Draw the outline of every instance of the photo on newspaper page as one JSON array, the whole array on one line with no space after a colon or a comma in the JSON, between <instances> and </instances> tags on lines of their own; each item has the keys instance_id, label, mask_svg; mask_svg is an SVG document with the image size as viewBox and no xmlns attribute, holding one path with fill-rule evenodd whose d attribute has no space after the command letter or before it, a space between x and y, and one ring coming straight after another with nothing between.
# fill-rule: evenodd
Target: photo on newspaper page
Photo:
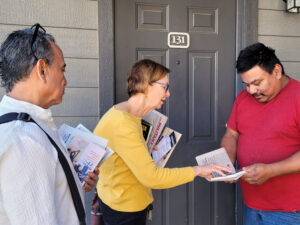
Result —
<instances>
[{"instance_id":1,"label":"photo on newspaper page","mask_svg":"<svg viewBox=\"0 0 300 225\"><path fill-rule=\"evenodd\" d=\"M152 152L152 155L153 159L155 162L156 163L166 155L172 148L176 143L177 142L176 139L174 131L171 134L164 136L161 138L156 146L157 146L157 150Z\"/></svg>"},{"instance_id":2,"label":"photo on newspaper page","mask_svg":"<svg viewBox=\"0 0 300 225\"><path fill-rule=\"evenodd\" d=\"M182 134L168 127L166 127L163 132L161 137L156 146L157 146L157 150L153 150L152 153L152 157L154 160L156 165L161 168L165 167L165 166L174 150L182 135Z\"/></svg>"},{"instance_id":3,"label":"photo on newspaper page","mask_svg":"<svg viewBox=\"0 0 300 225\"><path fill-rule=\"evenodd\" d=\"M98 165L98 164L102 158L103 158L106 153L106 151L102 148L90 142L89 142L84 138L78 135L77 135L72 138L72 139L68 147L67 148L70 155L71 161L73 162L75 170L78 176L81 183L84 183L84 178L87 176L88 172L92 172Z\"/></svg>"},{"instance_id":4,"label":"photo on newspaper page","mask_svg":"<svg viewBox=\"0 0 300 225\"><path fill-rule=\"evenodd\" d=\"M98 166L99 167L115 152L112 149L107 146L105 148L106 153L99 163ZM92 136L98 138L100 138L101 141L99 142L95 142L96 145L98 143L100 146L101 144L102 139L98 136L96 136L88 129L83 125L82 124L78 124L76 127L77 130L83 131L89 133L91 137ZM94 138L93 141L95 141Z\"/></svg>"},{"instance_id":5,"label":"photo on newspaper page","mask_svg":"<svg viewBox=\"0 0 300 225\"><path fill-rule=\"evenodd\" d=\"M78 128L74 128L66 124L62 124L58 131L60 136L68 150L70 158L74 165L75 170L83 186L84 184L84 178L88 172L92 172L95 168L100 166L104 162L114 153L107 145L109 141L101 137L95 135L82 125L78 126Z\"/></svg>"},{"instance_id":6,"label":"photo on newspaper page","mask_svg":"<svg viewBox=\"0 0 300 225\"><path fill-rule=\"evenodd\" d=\"M223 176L217 173L212 173L213 177L214 178L209 178L206 180L211 181L233 181L238 179L243 175L245 174L245 171L236 171L225 149L226 148L219 148L219 149L203 154L200 155L196 157L196 160L199 166L208 165L206 164L214 163L228 166L232 171L232 173L224 172L227 176Z\"/></svg>"},{"instance_id":7,"label":"photo on newspaper page","mask_svg":"<svg viewBox=\"0 0 300 225\"><path fill-rule=\"evenodd\" d=\"M152 129L152 125L148 122L142 119L142 126L143 136L145 140L146 143L150 142L149 141L150 136Z\"/></svg>"}]
</instances>

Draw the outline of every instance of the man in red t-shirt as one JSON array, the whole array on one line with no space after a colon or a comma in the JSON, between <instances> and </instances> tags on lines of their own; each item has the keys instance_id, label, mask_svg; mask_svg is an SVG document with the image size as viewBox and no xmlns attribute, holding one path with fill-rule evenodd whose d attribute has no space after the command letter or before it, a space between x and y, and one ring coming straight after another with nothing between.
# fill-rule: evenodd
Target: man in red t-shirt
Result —
<instances>
[{"instance_id":1,"label":"man in red t-shirt","mask_svg":"<svg viewBox=\"0 0 300 225\"><path fill-rule=\"evenodd\" d=\"M275 54L274 50L260 43L256 43L246 48L240 52L237 62L237 69L246 88L236 98L227 126L226 132L221 142L221 146L225 147L233 163L237 160L239 167L247 172L241 179L243 198L245 204L244 225L289 224L300 224L300 146L300 83L285 74L283 66Z\"/></svg>"}]
</instances>

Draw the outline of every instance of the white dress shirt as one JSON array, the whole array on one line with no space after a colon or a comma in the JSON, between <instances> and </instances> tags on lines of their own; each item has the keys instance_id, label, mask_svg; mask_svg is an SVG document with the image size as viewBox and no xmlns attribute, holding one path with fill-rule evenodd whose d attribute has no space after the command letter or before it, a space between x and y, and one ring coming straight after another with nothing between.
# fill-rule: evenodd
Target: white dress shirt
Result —
<instances>
[{"instance_id":1,"label":"white dress shirt","mask_svg":"<svg viewBox=\"0 0 300 225\"><path fill-rule=\"evenodd\" d=\"M58 159L57 152L45 134L36 124L22 121L14 121L0 125L0 225L77 225L79 222L75 209L65 174L61 165ZM62 150L68 160L83 202L83 193L81 185L70 160L65 146L59 136L50 111L27 102L20 101L10 97L4 96L0 104L0 115L11 112L26 112L49 134Z\"/></svg>"}]
</instances>

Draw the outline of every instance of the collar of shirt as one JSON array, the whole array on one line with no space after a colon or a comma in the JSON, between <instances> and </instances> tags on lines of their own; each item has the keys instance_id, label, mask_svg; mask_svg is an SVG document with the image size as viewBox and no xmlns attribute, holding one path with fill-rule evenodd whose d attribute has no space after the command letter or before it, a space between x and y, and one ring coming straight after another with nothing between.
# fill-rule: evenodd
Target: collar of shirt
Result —
<instances>
[{"instance_id":1,"label":"collar of shirt","mask_svg":"<svg viewBox=\"0 0 300 225\"><path fill-rule=\"evenodd\" d=\"M13 98L6 95L4 95L1 101L1 106L4 111L11 112L24 112L30 114L34 120L35 119L38 122L42 122L40 123L44 124L54 132L56 131L56 128L53 119L51 111L49 109L45 109L36 105L32 104L28 102L18 100ZM7 113L5 112L1 112L1 114L3 113Z\"/></svg>"}]
</instances>

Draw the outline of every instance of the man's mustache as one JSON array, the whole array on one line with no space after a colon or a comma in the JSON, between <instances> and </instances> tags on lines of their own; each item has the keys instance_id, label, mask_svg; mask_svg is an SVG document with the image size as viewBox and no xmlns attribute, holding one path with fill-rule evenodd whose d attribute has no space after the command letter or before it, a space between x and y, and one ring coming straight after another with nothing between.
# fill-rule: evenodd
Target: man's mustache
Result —
<instances>
[{"instance_id":1,"label":"man's mustache","mask_svg":"<svg viewBox=\"0 0 300 225\"><path fill-rule=\"evenodd\" d=\"M266 96L265 95L264 93L256 93L251 95L254 97L262 96Z\"/></svg>"}]
</instances>

